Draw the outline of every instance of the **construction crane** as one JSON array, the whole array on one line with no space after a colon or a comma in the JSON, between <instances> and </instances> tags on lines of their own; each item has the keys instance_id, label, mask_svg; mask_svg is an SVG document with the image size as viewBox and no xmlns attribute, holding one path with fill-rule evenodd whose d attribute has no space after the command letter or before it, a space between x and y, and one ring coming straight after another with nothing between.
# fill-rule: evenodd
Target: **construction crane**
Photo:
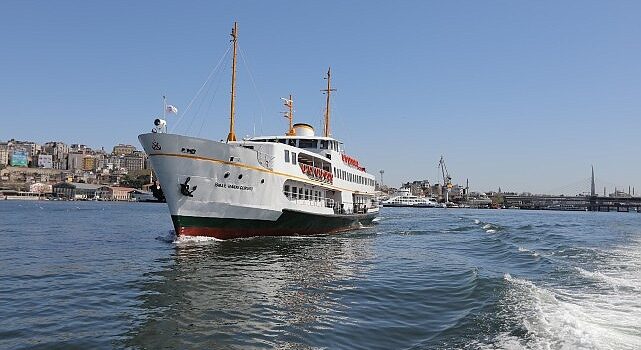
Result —
<instances>
[{"instance_id":1,"label":"construction crane","mask_svg":"<svg viewBox=\"0 0 641 350\"><path fill-rule=\"evenodd\" d=\"M447 170L446 164L443 156L441 156L438 166L441 169L443 181L443 186L446 190L445 195L445 203L449 203L449 193L452 189L453 185L451 181L452 179Z\"/></svg>"}]
</instances>

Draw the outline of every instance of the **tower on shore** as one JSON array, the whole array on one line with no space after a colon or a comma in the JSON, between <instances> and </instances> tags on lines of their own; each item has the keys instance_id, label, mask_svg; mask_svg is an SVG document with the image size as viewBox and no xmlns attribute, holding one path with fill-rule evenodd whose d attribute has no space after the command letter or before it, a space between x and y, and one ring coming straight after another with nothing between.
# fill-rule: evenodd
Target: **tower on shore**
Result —
<instances>
[{"instance_id":1,"label":"tower on shore","mask_svg":"<svg viewBox=\"0 0 641 350\"><path fill-rule=\"evenodd\" d=\"M592 197L596 196L595 180L594 173L594 168L592 165L591 178L591 190L590 194Z\"/></svg>"}]
</instances>

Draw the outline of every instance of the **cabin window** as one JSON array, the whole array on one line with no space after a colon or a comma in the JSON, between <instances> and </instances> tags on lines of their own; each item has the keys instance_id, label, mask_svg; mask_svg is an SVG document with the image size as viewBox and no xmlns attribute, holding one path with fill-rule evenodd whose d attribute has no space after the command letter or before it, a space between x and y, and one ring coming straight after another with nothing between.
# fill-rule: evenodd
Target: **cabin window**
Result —
<instances>
[{"instance_id":1,"label":"cabin window","mask_svg":"<svg viewBox=\"0 0 641 350\"><path fill-rule=\"evenodd\" d=\"M287 198L291 199L290 186L288 185L284 185L284 192Z\"/></svg>"},{"instance_id":2,"label":"cabin window","mask_svg":"<svg viewBox=\"0 0 641 350\"><path fill-rule=\"evenodd\" d=\"M304 198L305 200L309 200L309 191L306 187L304 190Z\"/></svg>"},{"instance_id":3,"label":"cabin window","mask_svg":"<svg viewBox=\"0 0 641 350\"><path fill-rule=\"evenodd\" d=\"M289 150L284 150L284 156L285 162L289 163L290 161L290 154Z\"/></svg>"},{"instance_id":4,"label":"cabin window","mask_svg":"<svg viewBox=\"0 0 641 350\"><path fill-rule=\"evenodd\" d=\"M321 140L320 143L320 148L323 149L328 149L328 142L329 144L328 140Z\"/></svg>"},{"instance_id":5,"label":"cabin window","mask_svg":"<svg viewBox=\"0 0 641 350\"><path fill-rule=\"evenodd\" d=\"M296 186L292 186L291 198L296 199L297 199L297 188Z\"/></svg>"},{"instance_id":6,"label":"cabin window","mask_svg":"<svg viewBox=\"0 0 641 350\"><path fill-rule=\"evenodd\" d=\"M291 156L292 164L296 165L297 163L297 154L295 152L291 152Z\"/></svg>"},{"instance_id":7,"label":"cabin window","mask_svg":"<svg viewBox=\"0 0 641 350\"><path fill-rule=\"evenodd\" d=\"M303 194L303 189L304 188L300 187L298 189L298 198L300 199L304 199Z\"/></svg>"},{"instance_id":8,"label":"cabin window","mask_svg":"<svg viewBox=\"0 0 641 350\"><path fill-rule=\"evenodd\" d=\"M317 140L304 139L300 139L299 142L299 148L317 148Z\"/></svg>"}]
</instances>

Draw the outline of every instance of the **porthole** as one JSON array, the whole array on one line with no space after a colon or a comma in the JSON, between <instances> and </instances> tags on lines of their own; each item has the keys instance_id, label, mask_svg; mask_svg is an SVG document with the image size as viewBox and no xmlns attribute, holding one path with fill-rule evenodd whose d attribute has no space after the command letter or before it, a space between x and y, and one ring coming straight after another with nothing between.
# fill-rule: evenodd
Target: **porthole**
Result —
<instances>
[{"instance_id":1,"label":"porthole","mask_svg":"<svg viewBox=\"0 0 641 350\"><path fill-rule=\"evenodd\" d=\"M265 180L263 179L261 179L261 184L264 184L265 182Z\"/></svg>"},{"instance_id":2,"label":"porthole","mask_svg":"<svg viewBox=\"0 0 641 350\"><path fill-rule=\"evenodd\" d=\"M224 178L228 178L230 176L230 172L226 172L224 175Z\"/></svg>"},{"instance_id":3,"label":"porthole","mask_svg":"<svg viewBox=\"0 0 641 350\"><path fill-rule=\"evenodd\" d=\"M239 174L238 177L238 179L242 179L243 175L241 174Z\"/></svg>"}]
</instances>

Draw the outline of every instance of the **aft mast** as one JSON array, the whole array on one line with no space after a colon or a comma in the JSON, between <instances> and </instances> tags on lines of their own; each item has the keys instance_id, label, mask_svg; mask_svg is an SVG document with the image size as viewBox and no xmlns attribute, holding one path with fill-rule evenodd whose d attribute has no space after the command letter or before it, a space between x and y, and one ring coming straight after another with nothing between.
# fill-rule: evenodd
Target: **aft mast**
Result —
<instances>
[{"instance_id":1,"label":"aft mast","mask_svg":"<svg viewBox=\"0 0 641 350\"><path fill-rule=\"evenodd\" d=\"M285 101L284 105L288 108L288 112L285 112L286 116L284 116L288 119L289 123L289 128L287 133L285 134L288 136L292 136L296 135L296 133L293 127L293 99L291 93L288 100L283 98L281 98Z\"/></svg>"},{"instance_id":2,"label":"aft mast","mask_svg":"<svg viewBox=\"0 0 641 350\"><path fill-rule=\"evenodd\" d=\"M236 71L237 45L237 37L238 39L237 30L237 22L234 22L234 26L232 30L231 34L233 45L232 75L231 86L231 91L230 114L230 130L226 141L236 141L236 138L234 130L235 104L235 93Z\"/></svg>"},{"instance_id":3,"label":"aft mast","mask_svg":"<svg viewBox=\"0 0 641 350\"><path fill-rule=\"evenodd\" d=\"M324 129L324 137L329 137L330 135L330 95L332 91L336 91L336 89L332 89L331 86L331 67L329 67L327 73L327 89L320 91L326 92L327 97L326 98L325 122Z\"/></svg>"}]
</instances>

